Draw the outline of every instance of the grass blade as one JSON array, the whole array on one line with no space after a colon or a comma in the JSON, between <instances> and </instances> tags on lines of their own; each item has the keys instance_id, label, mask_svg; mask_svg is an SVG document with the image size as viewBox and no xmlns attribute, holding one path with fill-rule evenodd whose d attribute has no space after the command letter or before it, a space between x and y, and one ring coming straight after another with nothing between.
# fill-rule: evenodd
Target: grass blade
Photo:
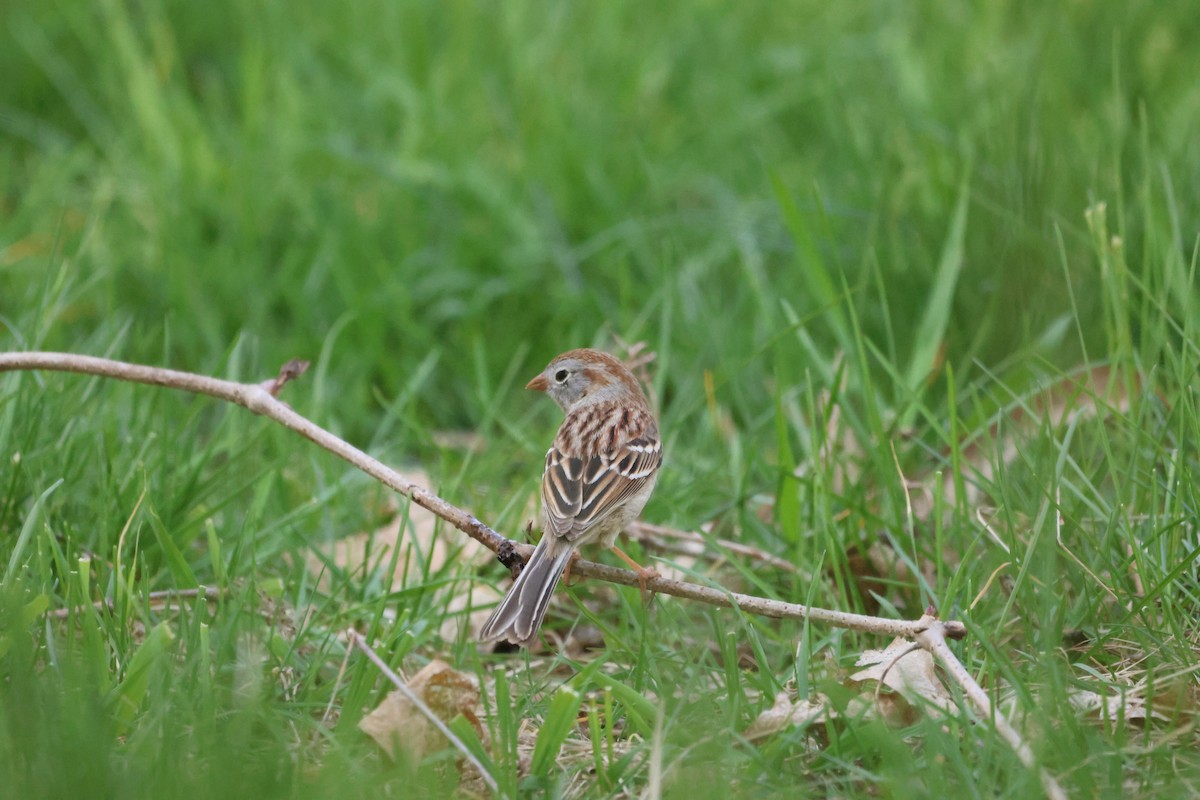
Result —
<instances>
[{"instance_id":1,"label":"grass blade","mask_svg":"<svg viewBox=\"0 0 1200 800\"><path fill-rule=\"evenodd\" d=\"M911 394L916 394L935 367L949 320L953 297L964 259L964 243L970 195L970 175L968 170L960 185L958 200L944 244L933 284L915 335L912 357L905 375L905 386Z\"/></svg>"},{"instance_id":2,"label":"grass blade","mask_svg":"<svg viewBox=\"0 0 1200 800\"><path fill-rule=\"evenodd\" d=\"M549 775L564 741L576 725L576 719L583 695L571 686L563 686L556 692L537 738L532 759L531 768L532 774L545 777Z\"/></svg>"}]
</instances>

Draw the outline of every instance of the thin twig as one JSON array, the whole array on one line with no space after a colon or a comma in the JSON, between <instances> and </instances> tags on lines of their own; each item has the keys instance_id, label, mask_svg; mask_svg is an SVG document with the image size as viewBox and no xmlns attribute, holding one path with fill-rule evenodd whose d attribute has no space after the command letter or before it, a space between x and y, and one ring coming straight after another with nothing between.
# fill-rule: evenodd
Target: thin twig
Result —
<instances>
[{"instance_id":1,"label":"thin twig","mask_svg":"<svg viewBox=\"0 0 1200 800\"><path fill-rule=\"evenodd\" d=\"M347 629L347 636L350 642L367 656L399 691L430 721L479 773L483 780L496 794L500 793L496 780L456 734L428 707L378 655L354 629Z\"/></svg>"},{"instance_id":2,"label":"thin twig","mask_svg":"<svg viewBox=\"0 0 1200 800\"><path fill-rule=\"evenodd\" d=\"M841 628L876 634L912 638L926 627L924 620L897 620L818 608L733 592L716 587L658 577L644 581L644 587L651 592L692 600L720 607L735 608L748 613L772 618L815 621ZM580 559L572 564L570 573L621 585L640 588L643 584L636 572ZM966 633L965 625L957 621L943 622L948 638L963 638ZM511 547L527 560L535 548L531 545L513 542Z\"/></svg>"},{"instance_id":3,"label":"thin twig","mask_svg":"<svg viewBox=\"0 0 1200 800\"><path fill-rule=\"evenodd\" d=\"M633 536L650 548L657 548L663 551L675 550L689 556L704 557L709 555L707 547L709 543L703 534L690 531L685 531L639 520L631 524L629 531ZM807 573L791 562L755 547L723 538L714 538L713 542L720 548L752 560L760 561L781 570L811 578ZM666 539L680 542L681 546L674 548L655 539Z\"/></svg>"},{"instance_id":4,"label":"thin twig","mask_svg":"<svg viewBox=\"0 0 1200 800\"><path fill-rule=\"evenodd\" d=\"M334 706L349 664L350 658L353 650L348 648L345 653L338 672L335 678L328 703L322 715L321 724L327 724L332 716Z\"/></svg>"},{"instance_id":5,"label":"thin twig","mask_svg":"<svg viewBox=\"0 0 1200 800\"><path fill-rule=\"evenodd\" d=\"M168 601L192 598L203 596L210 602L220 598L223 591L216 587L202 587L195 588L160 590L152 591L146 596L146 600L152 605L161 601ZM46 616L55 619L65 619L88 608L112 610L115 606L115 601L110 598L105 598L86 605L55 609L47 612Z\"/></svg>"}]
</instances>

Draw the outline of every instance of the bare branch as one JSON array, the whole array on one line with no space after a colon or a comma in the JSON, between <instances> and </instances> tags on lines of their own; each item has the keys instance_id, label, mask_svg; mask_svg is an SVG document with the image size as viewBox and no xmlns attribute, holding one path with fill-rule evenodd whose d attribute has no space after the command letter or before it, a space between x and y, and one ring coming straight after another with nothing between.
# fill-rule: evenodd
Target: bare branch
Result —
<instances>
[{"instance_id":1,"label":"bare branch","mask_svg":"<svg viewBox=\"0 0 1200 800\"><path fill-rule=\"evenodd\" d=\"M898 620L823 609L733 592L721 588L658 577L644 581L645 588L652 592L696 601L719 607L732 607L751 614L780 619L806 620L824 623L836 627L877 634L913 638L926 627L925 617L920 620ZM642 587L638 574L630 570L581 559L572 563L571 573L625 586ZM962 622L950 621L944 624L948 638L963 638L967 632ZM534 549L532 545L513 542L511 547L527 559Z\"/></svg>"},{"instance_id":2,"label":"bare branch","mask_svg":"<svg viewBox=\"0 0 1200 800\"><path fill-rule=\"evenodd\" d=\"M98 375L203 394L232 402L284 425L440 517L501 556L507 567L515 565L514 553L527 559L533 547L507 539L485 524L300 415L274 396L286 382L304 371L297 361L288 363L277 378L257 385L238 383L177 371L70 354L32 352L28 353L0 353L0 372L19 370L52 370ZM895 620L808 607L729 591L719 588L657 577L645 583L648 590L768 617L815 621L852 630L911 638L932 654L961 687L980 716L990 722L1028 768L1038 769L1046 796L1056 800L1067 797L1053 776L1037 765L1031 750L1005 718L991 706L986 694L945 643L947 638L963 638L967 631L961 622L939 620L931 609L918 620ZM634 572L580 559L572 565L572 573L627 586L639 586L639 576ZM362 638L352 635L352 643L384 668ZM388 675L399 688L398 678Z\"/></svg>"},{"instance_id":3,"label":"bare branch","mask_svg":"<svg viewBox=\"0 0 1200 800\"><path fill-rule=\"evenodd\" d=\"M26 353L0 353L0 372L16 370L52 370L104 376L137 383L173 388L226 400L273 420L305 437L450 523L495 552L507 539L477 519L414 483L357 448L313 423L273 396L267 387L261 384L244 384L179 371L120 362L107 359L63 353L30 352ZM266 382L273 389L279 379Z\"/></svg>"},{"instance_id":4,"label":"bare branch","mask_svg":"<svg viewBox=\"0 0 1200 800\"><path fill-rule=\"evenodd\" d=\"M227 400L277 422L339 457L443 519L496 554L503 549L516 552L527 559L534 548L508 539L471 515L411 481L399 473L292 410L286 403L274 397L265 385L237 383L201 375L65 353L0 353L0 372L21 369L42 369L98 375L203 394ZM646 588L659 593L780 619L806 619L838 627L893 636L914 636L924 627L911 620L894 620L804 606L661 577L646 582ZM571 567L571 573L627 586L639 586L637 573L581 559ZM947 623L959 637L967 631L958 623Z\"/></svg>"},{"instance_id":5,"label":"bare branch","mask_svg":"<svg viewBox=\"0 0 1200 800\"><path fill-rule=\"evenodd\" d=\"M0 372L21 369L42 369L98 375L136 382L179 389L230 401L286 426L442 518L496 553L516 551L526 560L534 548L508 539L471 515L416 484L364 452L306 419L270 393L276 381L261 384L245 384L182 372L68 353L0 353ZM775 618L809 620L865 632L913 638L924 627L917 621L888 619L816 608L731 592L718 588L658 577L644 583L650 591L724 607L735 607L748 613ZM573 564L571 573L628 586L640 585L636 572L580 559ZM947 623L952 635L965 636L965 628L958 623Z\"/></svg>"}]
</instances>

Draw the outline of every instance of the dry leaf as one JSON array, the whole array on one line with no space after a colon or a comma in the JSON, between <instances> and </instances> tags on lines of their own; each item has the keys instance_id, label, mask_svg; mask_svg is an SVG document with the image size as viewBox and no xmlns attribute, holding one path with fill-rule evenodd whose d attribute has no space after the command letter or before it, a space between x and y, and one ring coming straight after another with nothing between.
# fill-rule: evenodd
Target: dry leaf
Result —
<instances>
[{"instance_id":1,"label":"dry leaf","mask_svg":"<svg viewBox=\"0 0 1200 800\"><path fill-rule=\"evenodd\" d=\"M1071 693L1070 700L1075 707L1086 714L1097 718L1115 723L1120 720L1143 723L1149 719L1168 721L1169 717L1147 706L1145 699L1135 687L1126 692L1107 696L1086 690L1078 690Z\"/></svg>"},{"instance_id":2,"label":"dry leaf","mask_svg":"<svg viewBox=\"0 0 1200 800\"><path fill-rule=\"evenodd\" d=\"M778 692L773 707L762 712L758 717L746 730L744 735L750 740L760 739L794 726L803 726L825 719L830 709L827 699L819 694L816 700L802 699L792 699L788 692Z\"/></svg>"},{"instance_id":3,"label":"dry leaf","mask_svg":"<svg viewBox=\"0 0 1200 800\"><path fill-rule=\"evenodd\" d=\"M955 713L956 706L936 674L933 659L929 653L919 648L914 649L913 643L898 637L884 650L866 650L855 664L869 667L850 676L850 681L855 682L875 681L892 690L914 707L919 708L930 705L947 713ZM880 710L888 720L896 720L895 714L906 716L903 709L881 706Z\"/></svg>"},{"instance_id":4,"label":"dry leaf","mask_svg":"<svg viewBox=\"0 0 1200 800\"><path fill-rule=\"evenodd\" d=\"M398 690L390 692L377 708L359 722L359 728L373 739L390 756L394 757L396 744L418 762L424 755L447 747L448 743L434 725L408 697ZM472 725L484 740L484 732L476 713L480 696L474 677L456 670L440 660L434 660L412 677L406 685L443 722L448 723L460 714Z\"/></svg>"}]
</instances>

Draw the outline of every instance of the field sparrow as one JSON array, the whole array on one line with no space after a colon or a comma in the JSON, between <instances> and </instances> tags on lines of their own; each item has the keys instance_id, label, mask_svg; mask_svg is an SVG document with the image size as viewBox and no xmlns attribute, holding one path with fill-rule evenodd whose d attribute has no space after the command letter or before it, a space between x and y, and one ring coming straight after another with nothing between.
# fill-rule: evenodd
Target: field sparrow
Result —
<instances>
[{"instance_id":1,"label":"field sparrow","mask_svg":"<svg viewBox=\"0 0 1200 800\"><path fill-rule=\"evenodd\" d=\"M638 516L654 488L663 457L657 423L634 376L615 357L593 349L575 349L557 356L525 388L547 392L567 414L546 457L541 487L543 537L510 590L480 631L482 641L503 640L526 646L536 637L556 585L578 546L599 541L636 569L643 581L656 573L640 566L613 545L619 533Z\"/></svg>"}]
</instances>

